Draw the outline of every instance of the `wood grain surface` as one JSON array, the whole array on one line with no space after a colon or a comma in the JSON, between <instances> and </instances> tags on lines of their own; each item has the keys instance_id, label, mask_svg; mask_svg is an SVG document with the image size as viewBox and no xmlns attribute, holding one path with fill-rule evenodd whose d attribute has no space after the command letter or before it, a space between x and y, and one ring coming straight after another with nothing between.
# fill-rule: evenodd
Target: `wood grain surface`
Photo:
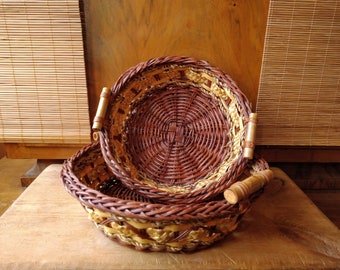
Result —
<instances>
[{"instance_id":1,"label":"wood grain surface","mask_svg":"<svg viewBox=\"0 0 340 270\"><path fill-rule=\"evenodd\" d=\"M188 254L148 253L136 251L113 242L107 238L87 219L86 214L78 202L65 191L58 178L62 165L51 165L38 177L0 218L0 269L339 269L340 261L340 232L304 194L283 171L272 167L275 177L267 187L264 193L244 217L236 231L208 249Z\"/></svg>"},{"instance_id":2,"label":"wood grain surface","mask_svg":"<svg viewBox=\"0 0 340 270\"><path fill-rule=\"evenodd\" d=\"M85 42L87 74L91 119L93 119L102 87L111 87L117 78L130 67L152 58L167 55L184 55L206 60L228 73L245 93L253 104L256 104L257 93L266 25L269 0L252 1L222 0L209 1L203 0L161 0L153 1L149 0L127 1L107 0L93 1L85 0L83 4L85 29Z\"/></svg>"}]
</instances>

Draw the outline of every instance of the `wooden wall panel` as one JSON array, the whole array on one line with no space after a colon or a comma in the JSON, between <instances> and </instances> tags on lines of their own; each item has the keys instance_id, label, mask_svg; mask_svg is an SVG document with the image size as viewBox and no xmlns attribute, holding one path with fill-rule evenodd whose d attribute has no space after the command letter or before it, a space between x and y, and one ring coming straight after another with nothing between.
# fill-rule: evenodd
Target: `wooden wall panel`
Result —
<instances>
[{"instance_id":1,"label":"wooden wall panel","mask_svg":"<svg viewBox=\"0 0 340 270\"><path fill-rule=\"evenodd\" d=\"M242 90L255 105L257 97L257 92L261 63L269 0L254 1L206 0L126 0L122 1L114 0L99 0L95 1L85 0L83 4L84 12L86 60L88 85L91 119L93 119L101 90L103 86L112 86L117 78L130 67L151 58L167 55L185 55L207 60L212 64L224 70L234 79Z\"/></svg>"}]
</instances>

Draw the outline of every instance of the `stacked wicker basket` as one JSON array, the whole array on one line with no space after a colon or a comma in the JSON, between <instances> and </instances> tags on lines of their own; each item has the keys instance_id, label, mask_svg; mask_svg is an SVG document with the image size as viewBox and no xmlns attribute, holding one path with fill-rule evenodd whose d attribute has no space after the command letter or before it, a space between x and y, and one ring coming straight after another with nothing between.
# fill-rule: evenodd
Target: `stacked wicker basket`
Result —
<instances>
[{"instance_id":1,"label":"stacked wicker basket","mask_svg":"<svg viewBox=\"0 0 340 270\"><path fill-rule=\"evenodd\" d=\"M93 135L95 142L81 150L64 163L60 178L68 192L79 200L84 207L92 221L111 239L140 250L177 252L182 251L191 251L206 247L221 239L236 228L242 216L249 208L252 202L261 194L262 188L273 176L264 159L253 157L256 114L252 114L249 102L229 76L205 62L186 57L164 57L147 61L132 68L122 75L111 90L104 87L93 126Z\"/></svg>"}]
</instances>

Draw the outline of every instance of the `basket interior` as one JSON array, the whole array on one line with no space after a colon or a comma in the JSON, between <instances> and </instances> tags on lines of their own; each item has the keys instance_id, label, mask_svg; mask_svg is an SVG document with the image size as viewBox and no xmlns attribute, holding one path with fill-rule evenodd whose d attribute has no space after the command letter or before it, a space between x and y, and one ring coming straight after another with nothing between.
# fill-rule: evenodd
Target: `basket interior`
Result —
<instances>
[{"instance_id":1,"label":"basket interior","mask_svg":"<svg viewBox=\"0 0 340 270\"><path fill-rule=\"evenodd\" d=\"M163 184L174 186L191 185L198 179L203 179L211 172L210 168L217 168L230 150L228 134L229 127L226 117L222 112L217 101L207 94L191 86L185 87L171 86L157 90L132 106L130 115L124 126L124 132L126 136L125 147L129 154L132 162L139 172L145 174L147 178Z\"/></svg>"},{"instance_id":2,"label":"basket interior","mask_svg":"<svg viewBox=\"0 0 340 270\"><path fill-rule=\"evenodd\" d=\"M100 147L91 147L89 151L84 152L84 154L74 161L74 175L78 178L80 182L89 188L96 190L106 195L124 200L130 200L140 202L145 202L152 203L152 200L149 199L132 190L126 188L112 173L108 168L102 156Z\"/></svg>"},{"instance_id":3,"label":"basket interior","mask_svg":"<svg viewBox=\"0 0 340 270\"><path fill-rule=\"evenodd\" d=\"M232 82L227 82L209 70L192 66L172 64L146 69L125 81L119 88L114 89L109 108L109 120L106 124L109 136L110 148L115 161L129 174L134 181L171 193L188 193L207 187L211 184L226 178L231 179L230 174L234 172L241 172L247 161L242 159L243 144L249 112L249 108L242 105L244 96L234 91Z\"/></svg>"}]
</instances>

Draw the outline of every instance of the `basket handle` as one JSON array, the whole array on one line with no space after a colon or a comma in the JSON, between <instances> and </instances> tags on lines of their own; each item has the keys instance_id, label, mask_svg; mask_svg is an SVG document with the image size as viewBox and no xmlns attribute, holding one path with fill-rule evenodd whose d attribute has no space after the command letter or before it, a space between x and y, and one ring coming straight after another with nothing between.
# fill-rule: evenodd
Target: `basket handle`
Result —
<instances>
[{"instance_id":1,"label":"basket handle","mask_svg":"<svg viewBox=\"0 0 340 270\"><path fill-rule=\"evenodd\" d=\"M102 90L100 97L99 103L97 108L96 115L95 115L92 127L93 135L93 139L97 141L98 140L98 136L97 132L101 130L103 124L107 109L109 101L110 93L111 93L109 89L106 87L105 86Z\"/></svg>"},{"instance_id":2,"label":"basket handle","mask_svg":"<svg viewBox=\"0 0 340 270\"><path fill-rule=\"evenodd\" d=\"M255 113L250 113L248 121L248 123L245 140L244 145L244 152L243 154L244 158L253 159L255 144L256 126L257 118L257 114Z\"/></svg>"},{"instance_id":3,"label":"basket handle","mask_svg":"<svg viewBox=\"0 0 340 270\"><path fill-rule=\"evenodd\" d=\"M225 189L224 195L225 199L231 204L235 204L252 194L260 189L270 181L273 177L273 172L269 169L265 169L267 170L260 171L255 173L249 177L242 181L236 182L230 186L226 191Z\"/></svg>"}]
</instances>

